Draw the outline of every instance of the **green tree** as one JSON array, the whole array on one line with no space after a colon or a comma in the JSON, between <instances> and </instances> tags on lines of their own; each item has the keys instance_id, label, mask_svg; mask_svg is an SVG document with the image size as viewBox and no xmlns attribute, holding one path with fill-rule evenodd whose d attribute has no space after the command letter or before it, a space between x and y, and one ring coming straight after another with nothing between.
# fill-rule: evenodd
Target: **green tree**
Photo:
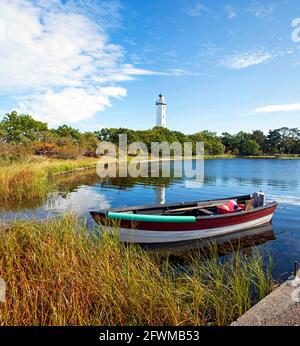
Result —
<instances>
[{"instance_id":1,"label":"green tree","mask_svg":"<svg viewBox=\"0 0 300 346\"><path fill-rule=\"evenodd\" d=\"M290 135L292 140L290 152L294 154L299 154L300 152L300 130L297 128L294 128L290 129Z\"/></svg>"},{"instance_id":2,"label":"green tree","mask_svg":"<svg viewBox=\"0 0 300 346\"><path fill-rule=\"evenodd\" d=\"M11 143L20 143L25 142L28 140L40 140L42 136L41 133L49 130L47 124L33 119L30 115L19 114L15 111L6 114L0 123L0 128L1 136L4 141Z\"/></svg>"},{"instance_id":3,"label":"green tree","mask_svg":"<svg viewBox=\"0 0 300 346\"><path fill-rule=\"evenodd\" d=\"M281 151L287 154L290 154L292 150L294 144L300 137L300 135L299 130L294 128L292 129L285 127L283 127L278 130L281 136L280 145L280 147Z\"/></svg>"},{"instance_id":4,"label":"green tree","mask_svg":"<svg viewBox=\"0 0 300 346\"><path fill-rule=\"evenodd\" d=\"M259 144L257 143L253 140L245 139L247 140L242 141L239 146L239 155L248 156L255 156L260 155L261 152Z\"/></svg>"},{"instance_id":5,"label":"green tree","mask_svg":"<svg viewBox=\"0 0 300 346\"><path fill-rule=\"evenodd\" d=\"M231 133L225 132L223 134L222 132L221 140L223 144L225 147L225 151L226 153L230 153L235 154L237 150L236 144L236 140L235 136L230 134Z\"/></svg>"},{"instance_id":6,"label":"green tree","mask_svg":"<svg viewBox=\"0 0 300 346\"><path fill-rule=\"evenodd\" d=\"M252 131L251 139L254 140L262 149L265 146L267 137L266 136L263 131L259 130L256 130Z\"/></svg>"},{"instance_id":7,"label":"green tree","mask_svg":"<svg viewBox=\"0 0 300 346\"><path fill-rule=\"evenodd\" d=\"M281 152L281 134L279 129L275 129L277 130L269 130L269 132L267 136L267 149L269 153L276 153Z\"/></svg>"},{"instance_id":8,"label":"green tree","mask_svg":"<svg viewBox=\"0 0 300 346\"><path fill-rule=\"evenodd\" d=\"M204 144L204 149L206 154L214 155L223 154L225 150L225 147L220 139L215 132L211 132L206 130L194 134L190 137L194 143L199 142L203 142Z\"/></svg>"},{"instance_id":9,"label":"green tree","mask_svg":"<svg viewBox=\"0 0 300 346\"><path fill-rule=\"evenodd\" d=\"M111 129L107 128L103 128L103 129L94 132L97 137L99 141L107 141L107 142L111 140L111 137L112 133Z\"/></svg>"},{"instance_id":10,"label":"green tree","mask_svg":"<svg viewBox=\"0 0 300 346\"><path fill-rule=\"evenodd\" d=\"M87 149L87 150L91 150L96 149L98 144L99 144L99 140L96 135L95 133L91 132L86 132L82 134L82 142Z\"/></svg>"},{"instance_id":11,"label":"green tree","mask_svg":"<svg viewBox=\"0 0 300 346\"><path fill-rule=\"evenodd\" d=\"M60 126L55 130L52 131L58 136L62 138L66 138L71 139L77 142L80 142L82 138L82 135L79 130L75 129L70 126L64 124Z\"/></svg>"}]
</instances>

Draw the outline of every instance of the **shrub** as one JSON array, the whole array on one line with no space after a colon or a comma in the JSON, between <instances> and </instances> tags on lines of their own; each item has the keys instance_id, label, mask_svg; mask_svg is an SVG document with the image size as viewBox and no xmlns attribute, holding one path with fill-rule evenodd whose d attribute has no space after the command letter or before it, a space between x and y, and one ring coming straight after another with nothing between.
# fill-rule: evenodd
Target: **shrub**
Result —
<instances>
[{"instance_id":1,"label":"shrub","mask_svg":"<svg viewBox=\"0 0 300 346\"><path fill-rule=\"evenodd\" d=\"M1 166L9 164L16 162L22 161L28 158L31 152L30 147L27 146L22 144L9 144L4 142L0 142L0 166Z\"/></svg>"},{"instance_id":2,"label":"shrub","mask_svg":"<svg viewBox=\"0 0 300 346\"><path fill-rule=\"evenodd\" d=\"M84 154L84 156L89 157L95 158L99 156L97 155L95 150L87 150Z\"/></svg>"},{"instance_id":3,"label":"shrub","mask_svg":"<svg viewBox=\"0 0 300 346\"><path fill-rule=\"evenodd\" d=\"M34 153L37 155L41 155L49 157L64 159L75 159L79 157L84 155L85 151L85 149L81 146L72 144L58 145L54 143L36 143L35 146Z\"/></svg>"}]
</instances>

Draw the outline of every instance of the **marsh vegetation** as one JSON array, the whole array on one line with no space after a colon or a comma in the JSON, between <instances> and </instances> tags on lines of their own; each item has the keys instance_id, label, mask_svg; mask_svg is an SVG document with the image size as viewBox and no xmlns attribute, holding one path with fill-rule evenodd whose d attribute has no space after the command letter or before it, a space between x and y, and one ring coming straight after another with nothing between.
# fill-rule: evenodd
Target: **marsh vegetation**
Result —
<instances>
[{"instance_id":1,"label":"marsh vegetation","mask_svg":"<svg viewBox=\"0 0 300 346\"><path fill-rule=\"evenodd\" d=\"M263 265L263 256L257 252L254 256L247 256L240 251L235 251L225 260L220 258L213 252L204 258L201 252L191 254L185 261L184 265L171 261L169 256L147 251L135 245L123 246L116 237L104 235L98 230L88 231L85 224L72 215L68 215L63 218L45 222L17 222L10 226L0 230L0 275L7 282L6 302L0 305L0 325L7 325L228 325L271 291L274 283L271 274L270 265Z\"/></svg>"}]
</instances>

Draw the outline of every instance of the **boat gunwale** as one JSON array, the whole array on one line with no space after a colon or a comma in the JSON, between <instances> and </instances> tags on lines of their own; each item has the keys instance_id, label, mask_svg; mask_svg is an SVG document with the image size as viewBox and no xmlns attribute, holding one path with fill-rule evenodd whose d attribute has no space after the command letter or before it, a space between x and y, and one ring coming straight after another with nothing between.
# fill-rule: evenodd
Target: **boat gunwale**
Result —
<instances>
[{"instance_id":1,"label":"boat gunwale","mask_svg":"<svg viewBox=\"0 0 300 346\"><path fill-rule=\"evenodd\" d=\"M238 211L226 214L218 214L209 216L198 216L196 217L196 221L199 219L212 219L236 216L242 215L246 215L267 209L271 209L273 207L277 207L278 203L274 201L261 206L247 211Z\"/></svg>"},{"instance_id":2,"label":"boat gunwale","mask_svg":"<svg viewBox=\"0 0 300 346\"><path fill-rule=\"evenodd\" d=\"M122 212L136 210L141 210L145 209L149 210L154 209L161 209L170 207L175 206L186 206L195 204L201 202L201 203L210 202L217 202L223 200L230 200L234 199L238 200L245 199L250 199L251 195L247 194L247 195L236 196L232 197L228 197L215 199L201 200L192 201L184 202L179 202L163 204L158 204L144 205L124 207L118 208L120 207L113 208L101 209L97 211L94 210L90 212L94 212L105 213L112 212Z\"/></svg>"},{"instance_id":3,"label":"boat gunwale","mask_svg":"<svg viewBox=\"0 0 300 346\"><path fill-rule=\"evenodd\" d=\"M103 210L95 211L90 211L91 214L101 214L106 216L106 219L108 216L108 212L121 212L135 210L149 209L148 210L159 208L163 209L163 207L174 206L182 206L191 204L195 204L199 202L215 202L223 200L240 199L247 198L245 197L251 198L251 195L241 195L243 196L231 197L222 199L210 200L196 201L180 203L173 203L162 205L158 204L156 205L144 206L124 208L115 208ZM215 219L233 217L243 215L247 215L261 211L266 209L270 209L274 207L276 208L279 204L275 201L266 204L262 206L246 211L238 211L227 214L220 214L210 215L196 216L196 222L199 220ZM149 222L148 220L143 222ZM148 214L143 214L146 215Z\"/></svg>"}]
</instances>

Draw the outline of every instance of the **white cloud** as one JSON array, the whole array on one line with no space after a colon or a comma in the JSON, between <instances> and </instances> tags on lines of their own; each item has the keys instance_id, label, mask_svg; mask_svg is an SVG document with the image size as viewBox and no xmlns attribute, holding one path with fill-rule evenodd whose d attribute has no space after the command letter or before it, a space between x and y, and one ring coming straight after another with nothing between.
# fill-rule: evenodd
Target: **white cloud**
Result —
<instances>
[{"instance_id":1,"label":"white cloud","mask_svg":"<svg viewBox=\"0 0 300 346\"><path fill-rule=\"evenodd\" d=\"M232 6L228 5L225 6L225 11L229 19L234 19L237 15L236 11L235 10Z\"/></svg>"},{"instance_id":2,"label":"white cloud","mask_svg":"<svg viewBox=\"0 0 300 346\"><path fill-rule=\"evenodd\" d=\"M224 58L220 63L227 68L237 70L264 63L269 60L273 58L273 55L269 52L268 52L261 50L255 50L249 52L235 55Z\"/></svg>"},{"instance_id":3,"label":"white cloud","mask_svg":"<svg viewBox=\"0 0 300 346\"><path fill-rule=\"evenodd\" d=\"M215 44L211 43L206 43L201 45L201 49L198 55L198 57L202 58L205 57L214 57L218 56L221 50L221 48L217 47Z\"/></svg>"},{"instance_id":4,"label":"white cloud","mask_svg":"<svg viewBox=\"0 0 300 346\"><path fill-rule=\"evenodd\" d=\"M181 68L177 68L175 69L171 69L169 73L165 73L168 75L173 76L198 76L202 74L199 73L191 72Z\"/></svg>"},{"instance_id":5,"label":"white cloud","mask_svg":"<svg viewBox=\"0 0 300 346\"><path fill-rule=\"evenodd\" d=\"M268 17L273 13L276 7L274 3L270 4L267 5L260 2L253 3L249 10L250 13L259 18L263 18Z\"/></svg>"},{"instance_id":6,"label":"white cloud","mask_svg":"<svg viewBox=\"0 0 300 346\"><path fill-rule=\"evenodd\" d=\"M176 68L178 69L172 69L170 73L171 74L179 76L189 75L193 74L191 73L190 72L180 68Z\"/></svg>"},{"instance_id":7,"label":"white cloud","mask_svg":"<svg viewBox=\"0 0 300 346\"><path fill-rule=\"evenodd\" d=\"M194 17L198 17L205 13L207 10L206 6L204 5L199 1L197 1L194 5L189 7L185 8L185 13L190 16Z\"/></svg>"},{"instance_id":8,"label":"white cloud","mask_svg":"<svg viewBox=\"0 0 300 346\"><path fill-rule=\"evenodd\" d=\"M7 39L0 47L0 71L1 77L0 90L8 90L63 86L80 86L85 77L97 71L96 65L93 64L93 56L97 54L95 63L101 68L108 63L112 66L117 63L121 53L119 47L109 46L104 33L98 32L96 27L84 16L73 13L52 13L30 4L26 1L13 1L0 4L0 16L7 24Z\"/></svg>"},{"instance_id":9,"label":"white cloud","mask_svg":"<svg viewBox=\"0 0 300 346\"><path fill-rule=\"evenodd\" d=\"M100 194L92 190L92 188L79 188L76 192L72 192L68 193L67 197L63 196L59 193L53 193L54 198L47 201L44 207L45 211L46 210L69 212L76 212L85 213L93 209L106 209L110 208L110 203L104 194Z\"/></svg>"},{"instance_id":10,"label":"white cloud","mask_svg":"<svg viewBox=\"0 0 300 346\"><path fill-rule=\"evenodd\" d=\"M0 51L0 91L14 97L17 102L19 110L26 111L41 120L54 124L66 122L75 122L90 118L111 105L110 98L115 97L122 97L126 96L126 90L115 85L115 83L134 79L136 76L160 74L160 73L136 68L132 65L125 63L125 53L122 47L110 42L106 32L106 24L104 18L108 17L117 22L119 18L119 3L115 1L102 1L100 6L96 6L96 2L89 2L70 0L63 5L59 0L37 0L33 1L25 0L13 0L9 1L0 1L0 21L2 29ZM93 11L100 19L95 22L90 15Z\"/></svg>"},{"instance_id":11,"label":"white cloud","mask_svg":"<svg viewBox=\"0 0 300 346\"><path fill-rule=\"evenodd\" d=\"M4 43L5 42L7 37L6 22L4 22L1 18L0 20L0 43Z\"/></svg>"},{"instance_id":12,"label":"white cloud","mask_svg":"<svg viewBox=\"0 0 300 346\"><path fill-rule=\"evenodd\" d=\"M34 114L36 119L47 122L50 126L57 126L63 122L74 123L85 120L90 119L98 113L111 106L110 98L115 97L120 98L126 96L126 89L119 87L105 87L86 90L82 88L65 88L59 92L49 91L43 94L38 94L27 96L20 102L17 111L21 113Z\"/></svg>"},{"instance_id":13,"label":"white cloud","mask_svg":"<svg viewBox=\"0 0 300 346\"><path fill-rule=\"evenodd\" d=\"M282 104L270 105L257 108L253 110L252 111L242 115L243 117L256 115L259 114L275 113L284 112L289 112L300 111L300 103L294 103L292 104Z\"/></svg>"},{"instance_id":14,"label":"white cloud","mask_svg":"<svg viewBox=\"0 0 300 346\"><path fill-rule=\"evenodd\" d=\"M296 111L300 111L300 103L296 103L294 104L289 104L275 105L271 105L258 108L254 110L254 113L263 113L282 112L287 112Z\"/></svg>"}]
</instances>

